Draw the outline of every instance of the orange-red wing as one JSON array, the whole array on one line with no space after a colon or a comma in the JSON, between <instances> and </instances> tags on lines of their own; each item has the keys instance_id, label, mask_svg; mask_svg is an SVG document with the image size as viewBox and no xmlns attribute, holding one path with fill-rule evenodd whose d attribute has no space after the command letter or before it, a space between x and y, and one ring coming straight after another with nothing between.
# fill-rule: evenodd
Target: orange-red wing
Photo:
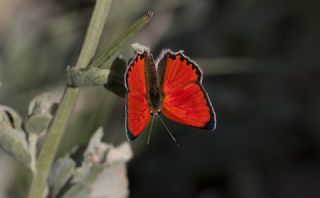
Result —
<instances>
[{"instance_id":1,"label":"orange-red wing","mask_svg":"<svg viewBox=\"0 0 320 198\"><path fill-rule=\"evenodd\" d=\"M214 130L216 123L215 113L212 106L209 98L202 84L202 72L199 67L180 51L181 52L174 53L170 51L165 51L163 57L160 61L158 66L158 70L161 81L162 89L164 96L163 100L162 113L169 118L177 122L196 127L205 129Z\"/></svg>"},{"instance_id":2,"label":"orange-red wing","mask_svg":"<svg viewBox=\"0 0 320 198\"><path fill-rule=\"evenodd\" d=\"M144 129L148 125L150 118L150 113L149 106L146 99L146 91L145 68L145 60L146 52L141 54L137 54L133 61L129 65L125 74L125 85L127 90L126 105L126 126L127 136L129 140L134 140L138 136L139 136Z\"/></svg>"}]
</instances>

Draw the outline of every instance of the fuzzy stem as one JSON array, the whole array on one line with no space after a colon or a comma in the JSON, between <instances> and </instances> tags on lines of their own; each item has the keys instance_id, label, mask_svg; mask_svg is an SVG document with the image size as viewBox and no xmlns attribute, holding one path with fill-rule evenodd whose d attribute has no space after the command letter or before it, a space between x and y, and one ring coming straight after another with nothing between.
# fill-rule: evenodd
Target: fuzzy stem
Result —
<instances>
[{"instance_id":1,"label":"fuzzy stem","mask_svg":"<svg viewBox=\"0 0 320 198\"><path fill-rule=\"evenodd\" d=\"M73 110L79 93L79 88L72 88L66 87L60 104L55 116L52 122L49 130L47 139L45 141L40 153L36 166L36 171L33 177L31 186L28 197L31 198L42 198L46 186L47 178L56 154L57 150L62 138L66 125L71 114ZM103 28L106 19L109 11L111 0L97 0L93 13L86 35L81 51L79 58L75 67L80 68L86 68L96 51Z\"/></svg>"}]
</instances>

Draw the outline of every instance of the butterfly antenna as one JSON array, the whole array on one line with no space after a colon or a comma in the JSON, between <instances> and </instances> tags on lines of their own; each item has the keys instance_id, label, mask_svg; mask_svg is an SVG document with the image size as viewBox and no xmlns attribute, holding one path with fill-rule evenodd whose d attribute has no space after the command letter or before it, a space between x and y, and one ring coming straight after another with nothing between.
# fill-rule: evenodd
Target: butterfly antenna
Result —
<instances>
[{"instance_id":1,"label":"butterfly antenna","mask_svg":"<svg viewBox=\"0 0 320 198\"><path fill-rule=\"evenodd\" d=\"M148 137L147 141L147 145L149 145L151 135L152 131L152 129L154 121L155 115L152 116L151 124Z\"/></svg>"},{"instance_id":2,"label":"butterfly antenna","mask_svg":"<svg viewBox=\"0 0 320 198\"><path fill-rule=\"evenodd\" d=\"M177 142L173 135L169 129L163 121L159 115L157 115L157 116L162 123L166 129L167 131L170 135L173 140L177 145L178 146L180 145L178 144L177 143Z\"/></svg>"}]
</instances>

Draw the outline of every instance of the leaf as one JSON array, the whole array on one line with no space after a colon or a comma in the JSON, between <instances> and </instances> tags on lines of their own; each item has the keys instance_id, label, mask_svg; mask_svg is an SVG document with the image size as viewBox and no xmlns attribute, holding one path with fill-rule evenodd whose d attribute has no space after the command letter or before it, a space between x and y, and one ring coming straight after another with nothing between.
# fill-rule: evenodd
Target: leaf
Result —
<instances>
[{"instance_id":1,"label":"leaf","mask_svg":"<svg viewBox=\"0 0 320 198\"><path fill-rule=\"evenodd\" d=\"M69 156L64 156L66 157L60 158L58 159L52 168L49 178L49 181L50 193L52 197L57 197L57 196L60 191L65 185L70 178L71 178L74 173L76 164L75 163Z\"/></svg>"},{"instance_id":2,"label":"leaf","mask_svg":"<svg viewBox=\"0 0 320 198\"><path fill-rule=\"evenodd\" d=\"M107 83L103 86L107 89L111 91L115 94L121 97L124 97L126 92L126 90L124 84L124 76L127 66L126 61L120 56L116 58L115 58L111 66L110 70L110 74L109 74Z\"/></svg>"},{"instance_id":3,"label":"leaf","mask_svg":"<svg viewBox=\"0 0 320 198\"><path fill-rule=\"evenodd\" d=\"M25 166L29 168L30 168L31 159L31 155L28 149L25 133L20 129L21 127L21 118L18 113L17 113L12 109L9 107L5 107L7 106L0 105L0 147L9 154L24 165Z\"/></svg>"},{"instance_id":4,"label":"leaf","mask_svg":"<svg viewBox=\"0 0 320 198\"><path fill-rule=\"evenodd\" d=\"M89 168L87 165L87 170L89 170L83 178L82 176L82 180L81 180L76 183L64 194L63 198L69 198L80 197L89 198L92 191L92 185L96 180L98 176L102 171L104 167L100 165L96 165Z\"/></svg>"},{"instance_id":5,"label":"leaf","mask_svg":"<svg viewBox=\"0 0 320 198\"><path fill-rule=\"evenodd\" d=\"M128 197L129 192L128 187L128 182L129 184L127 177L126 164L124 163L118 163L110 166L106 166L100 173L93 184L92 185L92 192L90 197L93 198L121 198Z\"/></svg>"},{"instance_id":6,"label":"leaf","mask_svg":"<svg viewBox=\"0 0 320 198\"><path fill-rule=\"evenodd\" d=\"M129 192L128 187L128 183L126 167L126 162L130 160L133 154L131 148L130 144L127 142L123 142L119 147L113 147L111 144L107 154L104 169L100 173L92 185L92 189L91 198L98 198L102 197L107 198L121 198L128 197Z\"/></svg>"},{"instance_id":7,"label":"leaf","mask_svg":"<svg viewBox=\"0 0 320 198\"><path fill-rule=\"evenodd\" d=\"M85 179L90 172L91 166L89 164L83 163L81 167L79 167L76 169L72 179L71 183L76 184L76 183L80 183L85 180Z\"/></svg>"},{"instance_id":8,"label":"leaf","mask_svg":"<svg viewBox=\"0 0 320 198\"><path fill-rule=\"evenodd\" d=\"M49 114L37 114L30 116L25 122L24 127L25 125L25 130L29 133L34 133L39 135L47 129L52 119L52 116Z\"/></svg>"},{"instance_id":9,"label":"leaf","mask_svg":"<svg viewBox=\"0 0 320 198\"><path fill-rule=\"evenodd\" d=\"M63 198L89 198L90 196L91 190L90 186L89 186L85 184L80 183L80 184L74 186L68 191L66 191L68 192L61 197Z\"/></svg>"},{"instance_id":10,"label":"leaf","mask_svg":"<svg viewBox=\"0 0 320 198\"><path fill-rule=\"evenodd\" d=\"M35 97L30 103L29 105L28 112L29 116L27 120L25 121L24 126L24 127L28 133L33 133L39 135L44 132L45 132L49 125L51 121L53 116L52 116L54 109L54 107L55 103L54 103L50 94L45 93Z\"/></svg>"},{"instance_id":11,"label":"leaf","mask_svg":"<svg viewBox=\"0 0 320 198\"><path fill-rule=\"evenodd\" d=\"M84 153L84 157L85 163L94 164L100 164L104 163L106 154L106 152L110 147L110 146L103 142L102 143L103 131L101 126L93 135L90 140L86 150Z\"/></svg>"},{"instance_id":12,"label":"leaf","mask_svg":"<svg viewBox=\"0 0 320 198\"><path fill-rule=\"evenodd\" d=\"M86 150L85 153L91 152L93 153L95 152L97 147L100 147L98 146L102 143L101 141L103 137L103 131L102 127L99 127L96 132L91 136L93 137L91 137Z\"/></svg>"},{"instance_id":13,"label":"leaf","mask_svg":"<svg viewBox=\"0 0 320 198\"><path fill-rule=\"evenodd\" d=\"M120 198L127 197L129 193L128 186L128 180L126 174L126 165L124 161L111 164L94 165L90 168L86 175L82 179L82 180L75 183L73 185L66 193L63 197L64 198L82 197L89 198Z\"/></svg>"},{"instance_id":14,"label":"leaf","mask_svg":"<svg viewBox=\"0 0 320 198\"><path fill-rule=\"evenodd\" d=\"M9 154L24 165L26 167L30 168L31 159L31 155L29 152L25 135L23 132L16 129L11 128L4 125L0 124L0 147Z\"/></svg>"},{"instance_id":15,"label":"leaf","mask_svg":"<svg viewBox=\"0 0 320 198\"><path fill-rule=\"evenodd\" d=\"M52 114L53 107L54 103L50 94L49 93L45 93L37 96L30 102L28 110L28 115L39 114Z\"/></svg>"},{"instance_id":16,"label":"leaf","mask_svg":"<svg viewBox=\"0 0 320 198\"><path fill-rule=\"evenodd\" d=\"M94 134L90 140L84 155L84 160L82 163L81 167L77 168L71 182L72 186L63 196L63 198L83 197L90 198L102 198L100 197L109 198L120 198L128 196L128 180L126 174L126 163L132 156L132 151L129 143L124 143L117 147L113 147L113 145L107 144L101 141L103 136L102 128L99 128Z\"/></svg>"},{"instance_id":17,"label":"leaf","mask_svg":"<svg viewBox=\"0 0 320 198\"><path fill-rule=\"evenodd\" d=\"M101 127L92 135L92 136L84 153L84 159L82 163L81 167L77 168L73 178L73 183L81 182L85 180L86 177L91 174L90 172L93 165L98 165L104 163L106 157L106 151L108 150L109 146L101 141L103 136L103 131Z\"/></svg>"},{"instance_id":18,"label":"leaf","mask_svg":"<svg viewBox=\"0 0 320 198\"><path fill-rule=\"evenodd\" d=\"M16 111L9 107L8 106L0 105L0 122L4 122L10 125L14 128L19 129L21 129L22 119L21 117Z\"/></svg>"},{"instance_id":19,"label":"leaf","mask_svg":"<svg viewBox=\"0 0 320 198\"><path fill-rule=\"evenodd\" d=\"M106 161L108 164L112 164L120 162L125 162L129 161L132 157L133 154L131 148L130 144L127 142L125 142L120 145L120 146L113 148L110 149L107 155L106 159L107 159Z\"/></svg>"}]
</instances>

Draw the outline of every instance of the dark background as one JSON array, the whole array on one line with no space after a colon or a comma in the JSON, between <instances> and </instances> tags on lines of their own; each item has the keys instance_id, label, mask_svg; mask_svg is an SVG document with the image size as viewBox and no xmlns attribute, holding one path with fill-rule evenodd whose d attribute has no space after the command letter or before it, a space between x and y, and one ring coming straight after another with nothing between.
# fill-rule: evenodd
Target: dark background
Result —
<instances>
[{"instance_id":1,"label":"dark background","mask_svg":"<svg viewBox=\"0 0 320 198\"><path fill-rule=\"evenodd\" d=\"M101 47L105 47L138 18L151 8L155 13L151 23L125 45L119 53L127 59L133 55L130 43L138 42L150 47L156 57L164 47L175 51L183 49L187 55L196 61L204 71L205 76L203 82L211 99L217 115L217 129L213 132L196 129L178 124L163 118L177 139L179 147L174 143L159 121L155 123L149 147L146 146L148 131L132 143L135 155L128 165L130 197L135 198L145 197L248 198L316 198L320 197L320 94L319 90L320 80L320 22L320 1L312 0L161 0L114 0L101 43ZM65 81L65 66L75 64L94 3L88 0L79 1L75 0L13 0L0 3L0 80L2 84L0 91L0 103L13 107L26 117L28 103L33 97L44 92L51 92L58 102L61 96ZM126 140L124 125L124 100L104 89L100 88L84 88L60 150L60 155L70 150L74 144L85 143L98 126L104 126L106 141L116 144ZM23 189L21 182L14 179L19 173L19 166L2 152L0 159L1 177L10 179L0 179L0 191L4 196L8 190L10 197L15 197L18 191Z\"/></svg>"}]
</instances>

